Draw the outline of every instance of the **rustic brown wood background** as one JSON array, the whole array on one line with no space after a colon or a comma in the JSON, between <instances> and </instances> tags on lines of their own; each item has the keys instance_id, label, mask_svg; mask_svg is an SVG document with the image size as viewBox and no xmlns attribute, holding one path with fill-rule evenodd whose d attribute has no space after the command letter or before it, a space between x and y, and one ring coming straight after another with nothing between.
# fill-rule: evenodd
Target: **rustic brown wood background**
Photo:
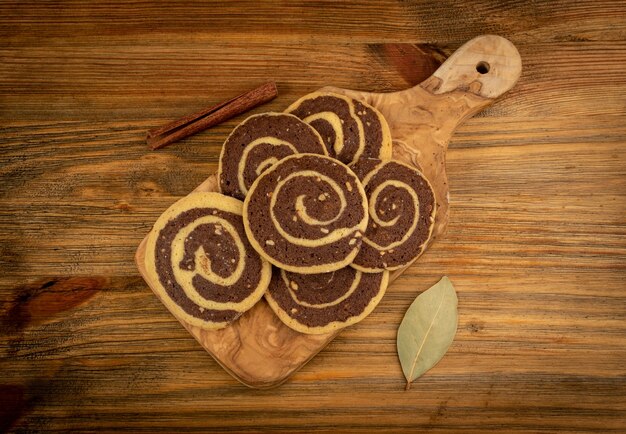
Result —
<instances>
[{"instance_id":1,"label":"rustic brown wood background","mask_svg":"<svg viewBox=\"0 0 626 434\"><path fill-rule=\"evenodd\" d=\"M625 1L477 1L386 1L346 3L334 1L304 2L165 2L119 1L110 3L1 1L0 8L0 430L248 431L385 430L619 431L626 429L626 7ZM345 331L285 385L273 390L253 391L236 382L211 359L159 302L139 276L132 259L137 246L161 211L214 172L221 143L240 117L157 153L145 150L145 130L274 78L281 95L260 110L281 110L300 95L326 85L388 92L416 84L431 74L445 57L470 38L485 33L501 34L516 44L525 63L521 80L506 97L463 126L452 139L448 158L452 213L448 234L390 288L379 308L362 323ZM395 330L412 299L446 273L451 277L459 293L460 326L447 357L406 391L395 348Z\"/></svg>"}]
</instances>

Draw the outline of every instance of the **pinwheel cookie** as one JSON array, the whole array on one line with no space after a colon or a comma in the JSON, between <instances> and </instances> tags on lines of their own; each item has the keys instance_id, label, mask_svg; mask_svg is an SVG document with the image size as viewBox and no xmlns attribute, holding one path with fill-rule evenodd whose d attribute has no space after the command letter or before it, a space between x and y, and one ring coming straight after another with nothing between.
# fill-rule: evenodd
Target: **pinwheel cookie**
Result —
<instances>
[{"instance_id":1,"label":"pinwheel cookie","mask_svg":"<svg viewBox=\"0 0 626 434\"><path fill-rule=\"evenodd\" d=\"M264 113L249 117L235 128L224 143L220 156L218 172L219 185L220 191L224 194L243 200L248 190L256 178L273 164L290 155L300 153L313 153L327 155L326 149L319 134L310 126L293 115L282 113Z\"/></svg>"},{"instance_id":2,"label":"pinwheel cookie","mask_svg":"<svg viewBox=\"0 0 626 434\"><path fill-rule=\"evenodd\" d=\"M367 103L337 94L318 92L314 92L301 98L288 107L286 112L294 114L312 126L318 131L328 150L329 155L347 164L356 162L359 158L366 157L377 158L385 160L391 158L392 150L392 141L389 127L383 115Z\"/></svg>"},{"instance_id":3,"label":"pinwheel cookie","mask_svg":"<svg viewBox=\"0 0 626 434\"><path fill-rule=\"evenodd\" d=\"M242 202L218 193L204 193L197 192L189 195L178 201L159 217L148 237L145 258L145 266L155 291L171 312L181 320L203 329L218 329L226 326L255 304L263 296L271 277L271 265L260 257L247 240L242 221Z\"/></svg>"},{"instance_id":4,"label":"pinwheel cookie","mask_svg":"<svg viewBox=\"0 0 626 434\"><path fill-rule=\"evenodd\" d=\"M434 192L428 180L415 168L394 160L384 161L373 159L363 159L351 167L362 181L368 198L369 220L360 251L351 265L359 270L367 272L378 272L384 270L396 270L413 262L424 250L431 236L435 220L436 205Z\"/></svg>"},{"instance_id":5,"label":"pinwheel cookie","mask_svg":"<svg viewBox=\"0 0 626 434\"><path fill-rule=\"evenodd\" d=\"M364 273L351 267L346 267L330 273L302 275L275 268L269 288L266 294L266 300L281 321L296 331L309 334L317 334L328 333L357 323L371 313L384 295L388 282L388 272L374 273Z\"/></svg>"},{"instance_id":6,"label":"pinwheel cookie","mask_svg":"<svg viewBox=\"0 0 626 434\"><path fill-rule=\"evenodd\" d=\"M273 264L288 271L306 274L328 272L342 268L352 262L361 244L361 236L367 224L367 203L362 185L356 176L347 166L329 157L312 154L298 154L283 159L259 176L250 189L244 203L244 224L251 245L265 258Z\"/></svg>"}]
</instances>

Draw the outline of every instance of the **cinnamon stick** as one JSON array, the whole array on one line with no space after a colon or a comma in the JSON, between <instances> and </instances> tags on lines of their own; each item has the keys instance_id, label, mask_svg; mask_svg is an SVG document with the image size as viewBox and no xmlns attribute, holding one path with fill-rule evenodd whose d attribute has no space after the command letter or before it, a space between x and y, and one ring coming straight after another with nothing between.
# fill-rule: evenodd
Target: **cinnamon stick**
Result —
<instances>
[{"instance_id":1,"label":"cinnamon stick","mask_svg":"<svg viewBox=\"0 0 626 434\"><path fill-rule=\"evenodd\" d=\"M276 85L272 80L256 88L229 100L220 103L208 108L186 116L161 127L148 131L146 141L149 146L152 150L157 150L177 141L216 125L246 111L271 100L277 96L277 90Z\"/></svg>"}]
</instances>

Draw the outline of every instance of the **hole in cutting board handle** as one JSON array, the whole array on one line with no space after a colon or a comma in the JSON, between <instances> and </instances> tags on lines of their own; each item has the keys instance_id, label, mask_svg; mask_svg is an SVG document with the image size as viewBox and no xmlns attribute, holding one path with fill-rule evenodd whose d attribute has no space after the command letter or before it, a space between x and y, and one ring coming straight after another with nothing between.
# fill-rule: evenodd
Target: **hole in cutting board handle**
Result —
<instances>
[{"instance_id":1,"label":"hole in cutting board handle","mask_svg":"<svg viewBox=\"0 0 626 434\"><path fill-rule=\"evenodd\" d=\"M481 61L477 63L476 68L477 72L478 72L481 74L485 74L489 72L490 70L490 64L484 61Z\"/></svg>"}]
</instances>

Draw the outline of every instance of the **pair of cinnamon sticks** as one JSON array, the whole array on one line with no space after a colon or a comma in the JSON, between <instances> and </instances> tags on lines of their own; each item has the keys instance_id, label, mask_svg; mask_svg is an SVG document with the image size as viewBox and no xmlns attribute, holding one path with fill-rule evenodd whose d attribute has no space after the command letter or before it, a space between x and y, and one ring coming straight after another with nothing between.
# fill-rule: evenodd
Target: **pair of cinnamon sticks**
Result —
<instances>
[{"instance_id":1,"label":"pair of cinnamon sticks","mask_svg":"<svg viewBox=\"0 0 626 434\"><path fill-rule=\"evenodd\" d=\"M189 115L168 124L162 127L148 131L146 141L149 147L153 150L157 150L184 138L202 131L212 126L216 125L273 99L277 96L277 90L276 85L273 81L269 81L258 87L233 98L208 108Z\"/></svg>"}]
</instances>

